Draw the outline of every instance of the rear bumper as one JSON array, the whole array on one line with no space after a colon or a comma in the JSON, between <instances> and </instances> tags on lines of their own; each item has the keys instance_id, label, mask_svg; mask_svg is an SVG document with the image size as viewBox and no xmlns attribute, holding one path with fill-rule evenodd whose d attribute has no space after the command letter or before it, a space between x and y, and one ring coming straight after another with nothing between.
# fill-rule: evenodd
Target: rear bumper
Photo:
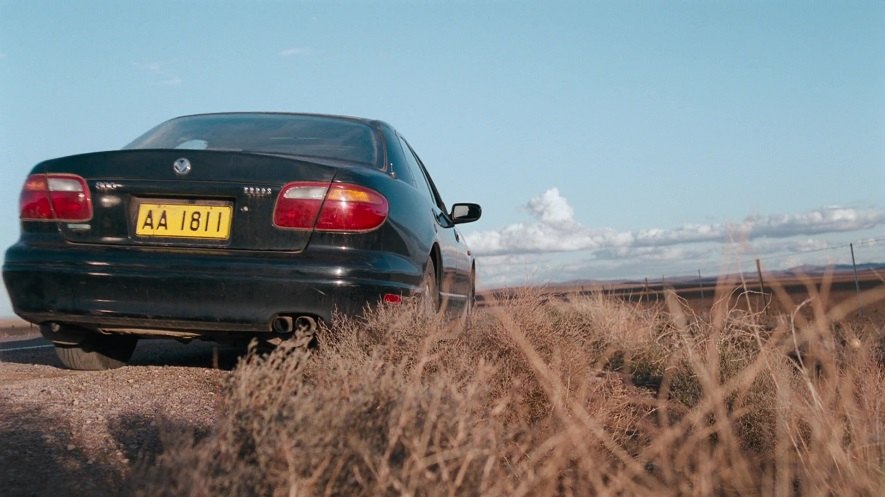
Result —
<instances>
[{"instance_id":1,"label":"rear bumper","mask_svg":"<svg viewBox=\"0 0 885 497\"><path fill-rule=\"evenodd\" d=\"M16 314L33 323L54 322L109 329L115 328L180 331L189 335L214 334L225 332L268 332L274 318L280 315L310 315L329 322L336 311L344 315L357 315L368 304L375 304L386 293L409 295L417 287L423 274L421 268L406 258L388 252L327 249L291 254L246 253L233 251L195 251L67 245L62 247L31 246L21 242L7 250L3 268L3 277Z\"/></svg>"}]
</instances>

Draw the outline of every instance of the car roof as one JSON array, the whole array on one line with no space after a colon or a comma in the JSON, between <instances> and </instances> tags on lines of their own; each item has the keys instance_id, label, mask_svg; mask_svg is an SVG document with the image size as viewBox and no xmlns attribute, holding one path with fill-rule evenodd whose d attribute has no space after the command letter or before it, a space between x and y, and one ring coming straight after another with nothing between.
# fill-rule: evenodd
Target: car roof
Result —
<instances>
[{"instance_id":1,"label":"car roof","mask_svg":"<svg viewBox=\"0 0 885 497\"><path fill-rule=\"evenodd\" d=\"M360 117L330 114L314 113L282 112L277 111L233 111L229 112L224 112L202 113L178 116L172 119L178 119L182 118L208 116L292 116L313 117L333 119L345 121L357 122L375 127L381 127L385 126L390 127L390 125L382 121Z\"/></svg>"}]
</instances>

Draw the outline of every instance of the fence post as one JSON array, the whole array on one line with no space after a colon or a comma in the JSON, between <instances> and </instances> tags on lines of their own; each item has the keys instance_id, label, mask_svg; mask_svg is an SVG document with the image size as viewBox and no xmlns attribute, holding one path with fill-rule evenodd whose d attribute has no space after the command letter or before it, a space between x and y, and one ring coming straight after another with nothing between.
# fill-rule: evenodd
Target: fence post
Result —
<instances>
[{"instance_id":1,"label":"fence post","mask_svg":"<svg viewBox=\"0 0 885 497\"><path fill-rule=\"evenodd\" d=\"M760 310L764 308L765 297L764 286L764 282L761 267L761 263L759 258L755 259L756 265L759 284L759 290L761 302L760 305Z\"/></svg>"},{"instance_id":2,"label":"fence post","mask_svg":"<svg viewBox=\"0 0 885 497\"><path fill-rule=\"evenodd\" d=\"M860 290L858 274L857 270L854 250L853 243L849 244L851 255L852 265L857 297L859 302ZM863 319L863 309L861 306L858 310L859 312L859 316Z\"/></svg>"},{"instance_id":3,"label":"fence post","mask_svg":"<svg viewBox=\"0 0 885 497\"><path fill-rule=\"evenodd\" d=\"M704 289L703 282L700 269L698 269L698 277L700 289L701 303L702 309L706 301L705 300Z\"/></svg>"}]
</instances>

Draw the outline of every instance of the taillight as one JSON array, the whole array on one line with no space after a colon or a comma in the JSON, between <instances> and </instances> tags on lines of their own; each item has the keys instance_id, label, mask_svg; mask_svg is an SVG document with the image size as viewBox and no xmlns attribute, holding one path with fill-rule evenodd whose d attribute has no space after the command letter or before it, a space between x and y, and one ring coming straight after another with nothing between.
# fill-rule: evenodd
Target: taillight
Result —
<instances>
[{"instance_id":1,"label":"taillight","mask_svg":"<svg viewBox=\"0 0 885 497\"><path fill-rule=\"evenodd\" d=\"M285 184L278 197L274 212L274 225L279 227L301 229L313 229L321 206L329 187L329 183L317 183L301 182Z\"/></svg>"},{"instance_id":2,"label":"taillight","mask_svg":"<svg viewBox=\"0 0 885 497\"><path fill-rule=\"evenodd\" d=\"M31 175L27 179L23 187L20 197L20 218L23 220L52 220L54 217L49 198L47 181L45 175Z\"/></svg>"},{"instance_id":3,"label":"taillight","mask_svg":"<svg viewBox=\"0 0 885 497\"><path fill-rule=\"evenodd\" d=\"M274 213L274 225L278 227L298 229L315 229L319 231L369 231L381 226L387 218L389 207L385 197L371 189L356 185L339 183L296 182L285 185L279 195Z\"/></svg>"},{"instance_id":4,"label":"taillight","mask_svg":"<svg viewBox=\"0 0 885 497\"><path fill-rule=\"evenodd\" d=\"M35 174L28 177L22 190L20 198L20 219L25 220L70 221L89 221L93 216L91 196L85 181L82 177L76 175L62 174Z\"/></svg>"},{"instance_id":5,"label":"taillight","mask_svg":"<svg viewBox=\"0 0 885 497\"><path fill-rule=\"evenodd\" d=\"M388 214L388 203L385 197L374 191L360 186L344 184L333 184L330 188L316 223L316 229L322 231L363 231L375 229L384 222Z\"/></svg>"},{"instance_id":6,"label":"taillight","mask_svg":"<svg viewBox=\"0 0 885 497\"><path fill-rule=\"evenodd\" d=\"M387 293L383 295L382 300L385 304L401 304L403 300L403 296L399 294Z\"/></svg>"}]
</instances>

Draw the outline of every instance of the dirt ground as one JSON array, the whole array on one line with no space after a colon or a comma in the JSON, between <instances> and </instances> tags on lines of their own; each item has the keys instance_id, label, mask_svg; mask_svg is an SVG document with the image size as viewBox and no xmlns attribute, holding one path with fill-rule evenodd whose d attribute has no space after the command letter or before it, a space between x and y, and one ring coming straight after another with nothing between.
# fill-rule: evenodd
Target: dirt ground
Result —
<instances>
[{"instance_id":1,"label":"dirt ground","mask_svg":"<svg viewBox=\"0 0 885 497\"><path fill-rule=\"evenodd\" d=\"M0 335L0 488L0 494L7 496L101 496L130 494L127 479L136 464L148 464L163 448L163 434L187 432L200 434L208 431L214 422L224 383L241 350L226 347L219 352L220 369L213 369L213 345L196 343L185 345L170 341L146 341L139 343L131 366L111 371L82 372L63 369L50 346L21 323L4 323Z\"/></svg>"}]
</instances>

